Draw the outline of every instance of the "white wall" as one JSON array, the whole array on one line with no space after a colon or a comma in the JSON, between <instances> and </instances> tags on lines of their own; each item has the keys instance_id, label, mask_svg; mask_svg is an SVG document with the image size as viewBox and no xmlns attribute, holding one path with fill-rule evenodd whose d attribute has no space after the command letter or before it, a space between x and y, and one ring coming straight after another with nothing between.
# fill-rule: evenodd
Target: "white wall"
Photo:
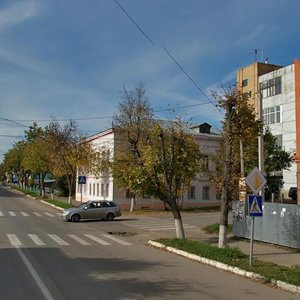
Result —
<instances>
[{"instance_id":1,"label":"white wall","mask_svg":"<svg viewBox=\"0 0 300 300\"><path fill-rule=\"evenodd\" d=\"M266 98L263 99L263 108L275 106L281 106L282 110L282 123L280 123L269 125L271 131L273 135L282 135L282 142L284 150L293 154L295 152L296 144L296 131L295 108L295 84L294 65L290 65L288 66L264 75L259 77L259 83L276 77L281 75L282 81L282 90L281 94ZM292 167L288 170L283 170L283 179L284 183L283 192L287 198L288 189L292 186L297 186L296 181L296 164L292 162Z\"/></svg>"}]
</instances>

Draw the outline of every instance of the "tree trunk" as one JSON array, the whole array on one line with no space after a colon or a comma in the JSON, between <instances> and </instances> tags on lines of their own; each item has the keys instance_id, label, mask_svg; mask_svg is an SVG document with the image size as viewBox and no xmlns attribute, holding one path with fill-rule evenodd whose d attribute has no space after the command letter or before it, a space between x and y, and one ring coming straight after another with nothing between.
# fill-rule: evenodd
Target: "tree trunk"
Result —
<instances>
[{"instance_id":1,"label":"tree trunk","mask_svg":"<svg viewBox=\"0 0 300 300\"><path fill-rule=\"evenodd\" d=\"M134 193L131 198L131 202L130 213L134 212L136 207L136 198Z\"/></svg>"},{"instance_id":2,"label":"tree trunk","mask_svg":"<svg viewBox=\"0 0 300 300\"><path fill-rule=\"evenodd\" d=\"M232 168L232 124L231 120L232 116L233 107L228 98L226 105L226 123L227 133L225 137L225 152L226 150L225 165L222 186L221 210L220 224L219 231L219 237L218 248L222 248L226 246L226 238L228 222L229 198L229 187L230 179Z\"/></svg>"},{"instance_id":3,"label":"tree trunk","mask_svg":"<svg viewBox=\"0 0 300 300\"><path fill-rule=\"evenodd\" d=\"M176 237L179 239L185 239L185 235L184 231L183 224L180 211L178 206L176 202L176 200L174 200L170 206L171 207L174 218L175 224L176 233Z\"/></svg>"}]
</instances>

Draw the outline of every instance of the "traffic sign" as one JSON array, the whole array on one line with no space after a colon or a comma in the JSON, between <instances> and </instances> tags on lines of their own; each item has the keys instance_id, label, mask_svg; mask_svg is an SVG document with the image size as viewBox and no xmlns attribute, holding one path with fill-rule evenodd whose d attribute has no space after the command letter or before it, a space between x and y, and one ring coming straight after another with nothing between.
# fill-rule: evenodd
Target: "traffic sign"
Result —
<instances>
[{"instance_id":1,"label":"traffic sign","mask_svg":"<svg viewBox=\"0 0 300 300\"><path fill-rule=\"evenodd\" d=\"M263 215L262 204L262 196L258 195L249 195L248 199L249 215L251 217L260 217Z\"/></svg>"},{"instance_id":2,"label":"traffic sign","mask_svg":"<svg viewBox=\"0 0 300 300\"><path fill-rule=\"evenodd\" d=\"M264 176L260 170L256 167L248 174L248 175L246 178L246 182L249 187L250 187L254 194L258 194L261 189L263 188L266 183L266 180Z\"/></svg>"},{"instance_id":3,"label":"traffic sign","mask_svg":"<svg viewBox=\"0 0 300 300\"><path fill-rule=\"evenodd\" d=\"M86 184L86 176L78 176L78 184Z\"/></svg>"}]
</instances>

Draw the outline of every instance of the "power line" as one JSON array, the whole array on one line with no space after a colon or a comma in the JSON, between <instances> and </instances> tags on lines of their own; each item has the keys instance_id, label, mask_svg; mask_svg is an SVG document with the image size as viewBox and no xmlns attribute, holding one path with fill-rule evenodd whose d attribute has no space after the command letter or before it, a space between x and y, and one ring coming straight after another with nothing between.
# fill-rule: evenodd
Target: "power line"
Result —
<instances>
[{"instance_id":1,"label":"power line","mask_svg":"<svg viewBox=\"0 0 300 300\"><path fill-rule=\"evenodd\" d=\"M217 108L217 106L204 92L196 82L183 68L177 61L174 57L165 47L161 47L173 61L186 76L196 87L213 106L218 109L220 113L220 109ZM124 8L124 7L120 5L120 3L116 0L115 1L119 7L127 16L131 21L140 31L149 42L154 46L155 46L154 42L152 40L144 31L134 20L130 15Z\"/></svg>"},{"instance_id":2,"label":"power line","mask_svg":"<svg viewBox=\"0 0 300 300\"><path fill-rule=\"evenodd\" d=\"M21 124L13 120L6 118L4 118L0 117L1 120L7 121L15 124L20 126L28 128L26 127L29 127L23 124Z\"/></svg>"},{"instance_id":3,"label":"power line","mask_svg":"<svg viewBox=\"0 0 300 300\"><path fill-rule=\"evenodd\" d=\"M135 21L124 8L124 7L120 5L120 3L116 0L114 0L115 2L119 7L127 16L132 22L139 30L152 45L153 46L155 46L154 42L152 40L143 30Z\"/></svg>"},{"instance_id":4,"label":"power line","mask_svg":"<svg viewBox=\"0 0 300 300\"><path fill-rule=\"evenodd\" d=\"M91 120L102 119L110 119L114 117L111 115L107 116L87 117L78 118L74 118L54 119L22 119L10 120L10 121L15 123L20 122L49 122L54 120L59 121L68 121L71 119L75 121ZM181 109L188 108L205 105L210 104L211 104L211 101L202 103L187 105L183 106L175 107L163 109L158 109L153 111L154 113ZM29 127L24 125L23 125L25 127ZM2 118L0 118L0 119L4 119Z\"/></svg>"}]
</instances>

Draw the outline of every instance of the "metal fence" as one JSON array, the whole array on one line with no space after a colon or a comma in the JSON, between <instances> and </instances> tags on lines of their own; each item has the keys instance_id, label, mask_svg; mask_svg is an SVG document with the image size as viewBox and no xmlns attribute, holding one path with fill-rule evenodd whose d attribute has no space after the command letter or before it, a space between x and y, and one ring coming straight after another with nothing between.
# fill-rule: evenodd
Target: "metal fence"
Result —
<instances>
[{"instance_id":1,"label":"metal fence","mask_svg":"<svg viewBox=\"0 0 300 300\"><path fill-rule=\"evenodd\" d=\"M267 203L265 202L263 206L263 217L256 217L254 225L254 239L257 240L300 249L300 206L296 205L273 203ZM251 222L251 218L247 216L245 221L233 220L233 231L236 236L246 238L250 238Z\"/></svg>"}]
</instances>

